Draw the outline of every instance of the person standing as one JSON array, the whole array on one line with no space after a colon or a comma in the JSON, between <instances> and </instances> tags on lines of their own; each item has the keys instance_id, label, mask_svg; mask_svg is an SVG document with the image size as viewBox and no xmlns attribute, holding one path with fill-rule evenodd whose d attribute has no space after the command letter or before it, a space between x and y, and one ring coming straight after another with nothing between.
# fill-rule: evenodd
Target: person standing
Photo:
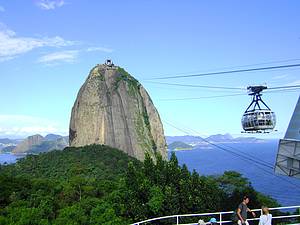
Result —
<instances>
[{"instance_id":1,"label":"person standing","mask_svg":"<svg viewBox=\"0 0 300 225\"><path fill-rule=\"evenodd\" d=\"M254 218L256 216L255 213L250 210L247 205L249 202L250 201L248 196L244 196L243 199L243 200L239 205L236 211L237 220L237 224L240 225L249 225L249 223L247 221L247 212L253 213L252 214Z\"/></svg>"},{"instance_id":2,"label":"person standing","mask_svg":"<svg viewBox=\"0 0 300 225\"><path fill-rule=\"evenodd\" d=\"M259 225L271 225L272 218L272 214L269 213L269 211L268 207L264 206L262 206L262 210L263 214L260 217L259 221Z\"/></svg>"}]
</instances>

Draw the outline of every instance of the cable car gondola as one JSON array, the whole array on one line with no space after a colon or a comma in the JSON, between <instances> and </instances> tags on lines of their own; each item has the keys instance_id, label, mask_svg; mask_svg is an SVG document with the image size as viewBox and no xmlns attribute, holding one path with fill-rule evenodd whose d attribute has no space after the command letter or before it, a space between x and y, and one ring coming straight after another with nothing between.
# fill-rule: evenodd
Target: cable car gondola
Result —
<instances>
[{"instance_id":1,"label":"cable car gondola","mask_svg":"<svg viewBox=\"0 0 300 225\"><path fill-rule=\"evenodd\" d=\"M276 124L276 117L274 112L272 112L270 108L265 104L261 98L262 94L261 93L264 89L268 89L267 88L266 86L250 86L246 88L249 90L249 95L253 96L251 104L248 107L244 113L241 120L243 129L245 133L267 133L273 130ZM264 105L264 108L260 107Z\"/></svg>"}]
</instances>

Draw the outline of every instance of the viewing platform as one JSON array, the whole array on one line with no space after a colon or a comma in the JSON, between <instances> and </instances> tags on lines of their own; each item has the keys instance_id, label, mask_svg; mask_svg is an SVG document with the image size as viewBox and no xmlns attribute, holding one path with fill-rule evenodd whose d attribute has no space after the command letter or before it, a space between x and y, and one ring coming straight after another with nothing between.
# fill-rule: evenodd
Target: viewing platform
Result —
<instances>
[{"instance_id":1,"label":"viewing platform","mask_svg":"<svg viewBox=\"0 0 300 225\"><path fill-rule=\"evenodd\" d=\"M210 218L216 218L218 225L227 224L233 224L231 218L234 212L235 211L227 211L225 212L218 212L206 213L192 214L174 215L155 218L150 219L138 222L131 224L132 225L142 225L157 224L157 222L165 222L169 221L169 225L198 225L198 220L203 220L205 224L212 224L208 222ZM290 206L273 208L269 208L270 214L273 214L272 220L272 224L276 223L294 225L300 225L300 205L296 206ZM262 213L262 209L254 209L250 211L254 211L256 213L256 217L247 219L250 225L253 224L258 224L259 218ZM185 222L187 221L194 221L192 222ZM250 221L257 221L254 223Z\"/></svg>"}]
</instances>

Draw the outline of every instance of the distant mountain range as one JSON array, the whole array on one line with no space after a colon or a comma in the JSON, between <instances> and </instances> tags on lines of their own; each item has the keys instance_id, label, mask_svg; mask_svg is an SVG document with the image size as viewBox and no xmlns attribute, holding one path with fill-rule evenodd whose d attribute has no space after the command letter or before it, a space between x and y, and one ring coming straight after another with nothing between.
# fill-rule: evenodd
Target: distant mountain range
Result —
<instances>
[{"instance_id":1,"label":"distant mountain range","mask_svg":"<svg viewBox=\"0 0 300 225\"><path fill-rule=\"evenodd\" d=\"M9 144L17 144L21 142L23 140L21 139L14 139L4 138L0 138L0 144L4 145Z\"/></svg>"},{"instance_id":2,"label":"distant mountain range","mask_svg":"<svg viewBox=\"0 0 300 225\"><path fill-rule=\"evenodd\" d=\"M44 137L38 134L27 137L27 138L23 139L10 139L6 138L0 139L0 153L26 154L30 153L31 154L36 154L38 153L51 151L55 149L59 150L63 149L69 145L69 143L68 136L64 136L53 134L49 134Z\"/></svg>"},{"instance_id":3,"label":"distant mountain range","mask_svg":"<svg viewBox=\"0 0 300 225\"><path fill-rule=\"evenodd\" d=\"M22 142L23 139L14 139L4 138L0 138L0 153L3 152L11 152L11 151L15 146L21 142Z\"/></svg>"},{"instance_id":4,"label":"distant mountain range","mask_svg":"<svg viewBox=\"0 0 300 225\"><path fill-rule=\"evenodd\" d=\"M38 134L36 135L30 136L24 139L14 139L4 138L0 139L0 153L9 153L11 152L16 154L23 153L29 153L36 154L42 152L47 152L56 149L63 149L69 145L69 140L68 136L63 136L55 134L49 134L44 137ZM212 135L206 138L203 138L199 136L166 136L166 140L168 145L168 148L172 150L181 149L191 149L194 147L209 144L205 141L216 143L251 143L264 142L264 139L258 139L254 137L242 137L234 138L229 134L215 134L217 135Z\"/></svg>"},{"instance_id":5,"label":"distant mountain range","mask_svg":"<svg viewBox=\"0 0 300 225\"><path fill-rule=\"evenodd\" d=\"M184 136L166 136L166 140L169 147L173 142L179 142L187 144L193 146L203 145L207 145L207 142L220 143L247 143L262 142L266 140L262 139L258 139L254 137L240 137L234 138L229 134L215 134L217 135L212 135L206 138L203 138L199 136L188 136L190 135Z\"/></svg>"}]
</instances>

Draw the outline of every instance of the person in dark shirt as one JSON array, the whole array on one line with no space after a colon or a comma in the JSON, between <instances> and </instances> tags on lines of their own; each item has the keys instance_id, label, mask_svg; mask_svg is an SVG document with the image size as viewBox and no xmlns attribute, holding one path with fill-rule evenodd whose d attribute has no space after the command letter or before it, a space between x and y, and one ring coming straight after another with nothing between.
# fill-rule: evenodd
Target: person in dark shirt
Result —
<instances>
[{"instance_id":1,"label":"person in dark shirt","mask_svg":"<svg viewBox=\"0 0 300 225\"><path fill-rule=\"evenodd\" d=\"M244 196L243 200L239 205L236 212L237 218L237 224L240 225L249 225L249 223L247 221L247 212L251 212L254 218L256 216L255 213L250 210L247 206L247 205L249 202L249 198L248 196Z\"/></svg>"}]
</instances>

